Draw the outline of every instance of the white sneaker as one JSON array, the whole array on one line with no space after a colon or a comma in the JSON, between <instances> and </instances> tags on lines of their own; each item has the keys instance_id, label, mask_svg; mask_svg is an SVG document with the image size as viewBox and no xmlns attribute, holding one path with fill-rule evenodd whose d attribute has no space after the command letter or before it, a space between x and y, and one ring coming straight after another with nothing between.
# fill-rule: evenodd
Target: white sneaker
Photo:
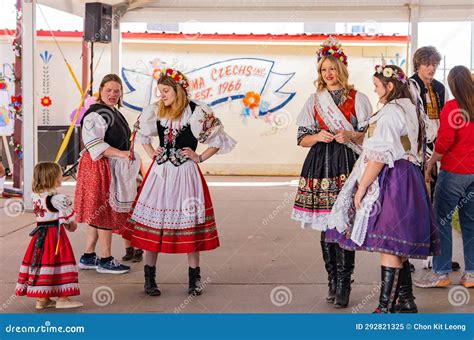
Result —
<instances>
[{"instance_id":1,"label":"white sneaker","mask_svg":"<svg viewBox=\"0 0 474 340\"><path fill-rule=\"evenodd\" d=\"M464 273L460 281L460 284L467 288L471 288L474 287L474 273L466 273L468 272Z\"/></svg>"}]
</instances>

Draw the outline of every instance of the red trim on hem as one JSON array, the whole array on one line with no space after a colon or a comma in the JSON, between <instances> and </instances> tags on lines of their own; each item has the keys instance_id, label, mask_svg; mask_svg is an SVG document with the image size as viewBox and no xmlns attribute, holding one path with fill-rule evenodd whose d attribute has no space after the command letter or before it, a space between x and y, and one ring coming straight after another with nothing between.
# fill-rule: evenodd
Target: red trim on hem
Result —
<instances>
[{"instance_id":1,"label":"red trim on hem","mask_svg":"<svg viewBox=\"0 0 474 340\"><path fill-rule=\"evenodd\" d=\"M130 221L122 228L120 233L123 238L131 241L131 246L152 252L167 253L188 253L213 250L220 246L209 189L200 169L198 165L198 169L203 186L206 215L206 222L189 228L178 229L160 228L162 229L153 228L135 221ZM148 170L136 199L133 206L135 206L153 165L155 158ZM165 232L171 231L180 233L189 231L190 235L165 235ZM214 230L204 232L202 231L209 228L214 228ZM152 229L156 232L147 232L146 229ZM133 209L129 214L130 218L133 214ZM135 228L140 225L143 228Z\"/></svg>"},{"instance_id":2,"label":"red trim on hem","mask_svg":"<svg viewBox=\"0 0 474 340\"><path fill-rule=\"evenodd\" d=\"M52 292L35 292L37 293L28 292L27 288L23 289L15 290L15 295L18 296L23 296L35 298L41 298L60 297L79 296L80 294L80 288L74 289L60 290Z\"/></svg>"}]
</instances>

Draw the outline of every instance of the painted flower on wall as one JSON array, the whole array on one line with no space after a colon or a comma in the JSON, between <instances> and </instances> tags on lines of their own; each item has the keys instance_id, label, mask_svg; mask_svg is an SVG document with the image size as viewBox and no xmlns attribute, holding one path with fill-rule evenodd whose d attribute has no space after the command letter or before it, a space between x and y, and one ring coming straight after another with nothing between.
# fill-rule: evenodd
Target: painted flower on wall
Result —
<instances>
[{"instance_id":1,"label":"painted flower on wall","mask_svg":"<svg viewBox=\"0 0 474 340\"><path fill-rule=\"evenodd\" d=\"M251 92L247 92L244 98L243 97L243 102L245 106L251 109L257 108L259 106L260 100L260 96L259 94L252 91Z\"/></svg>"},{"instance_id":2,"label":"painted flower on wall","mask_svg":"<svg viewBox=\"0 0 474 340\"><path fill-rule=\"evenodd\" d=\"M43 96L45 97L41 98L41 105L45 107L49 107L52 103L52 101L50 97L48 96Z\"/></svg>"}]
</instances>

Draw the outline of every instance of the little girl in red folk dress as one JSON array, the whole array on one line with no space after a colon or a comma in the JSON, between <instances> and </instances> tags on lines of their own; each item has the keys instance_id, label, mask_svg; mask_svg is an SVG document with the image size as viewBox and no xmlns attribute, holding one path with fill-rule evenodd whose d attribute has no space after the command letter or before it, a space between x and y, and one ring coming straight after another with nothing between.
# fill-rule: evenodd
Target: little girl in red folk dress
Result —
<instances>
[{"instance_id":1,"label":"little girl in red folk dress","mask_svg":"<svg viewBox=\"0 0 474 340\"><path fill-rule=\"evenodd\" d=\"M36 309L56 308L61 309L82 307L82 303L70 299L69 297L80 294L78 282L78 271L73 251L65 230L72 232L76 230L77 224L73 221L74 211L72 207L72 202L68 196L56 192L57 188L61 186L62 172L59 164L44 162L36 165L34 169L32 195L33 204L37 222L36 228L30 233L32 237L22 262L16 289L16 295L37 298ZM51 300L51 297L59 297L57 301Z\"/></svg>"}]
</instances>

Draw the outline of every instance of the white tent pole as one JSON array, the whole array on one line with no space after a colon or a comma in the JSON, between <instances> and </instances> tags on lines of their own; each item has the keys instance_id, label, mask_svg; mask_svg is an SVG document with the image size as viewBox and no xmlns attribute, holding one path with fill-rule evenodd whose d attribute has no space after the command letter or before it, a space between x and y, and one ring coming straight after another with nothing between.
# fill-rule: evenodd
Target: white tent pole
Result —
<instances>
[{"instance_id":1,"label":"white tent pole","mask_svg":"<svg viewBox=\"0 0 474 340\"><path fill-rule=\"evenodd\" d=\"M23 0L22 6L23 12L22 62L22 87L23 109L23 134L23 175L23 202L26 210L32 210L32 204L31 200L33 171L37 156L37 135L35 111L35 77L36 25L36 0Z\"/></svg>"},{"instance_id":2,"label":"white tent pole","mask_svg":"<svg viewBox=\"0 0 474 340\"><path fill-rule=\"evenodd\" d=\"M115 10L113 14L112 29L111 54L111 73L114 73L121 77L122 55L122 39L120 26L121 18L123 12Z\"/></svg>"},{"instance_id":3,"label":"white tent pole","mask_svg":"<svg viewBox=\"0 0 474 340\"><path fill-rule=\"evenodd\" d=\"M410 49L408 52L409 60L407 60L408 70L409 74L411 74L413 70L411 61L415 52L418 48L419 36L419 8L418 1L413 1L416 2L409 5L410 19Z\"/></svg>"}]
</instances>

